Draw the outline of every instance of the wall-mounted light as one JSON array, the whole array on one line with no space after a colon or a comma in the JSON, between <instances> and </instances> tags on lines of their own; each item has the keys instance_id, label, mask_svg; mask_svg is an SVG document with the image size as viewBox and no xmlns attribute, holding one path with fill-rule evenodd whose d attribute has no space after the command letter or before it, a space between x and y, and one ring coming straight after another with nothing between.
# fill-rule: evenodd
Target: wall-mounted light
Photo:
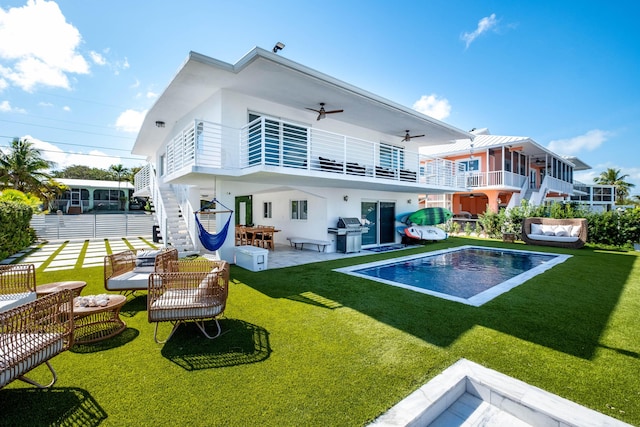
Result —
<instances>
[{"instance_id":1,"label":"wall-mounted light","mask_svg":"<svg viewBox=\"0 0 640 427\"><path fill-rule=\"evenodd\" d=\"M408 199L407 202L407 204L412 204L412 199Z\"/></svg>"},{"instance_id":2,"label":"wall-mounted light","mask_svg":"<svg viewBox=\"0 0 640 427\"><path fill-rule=\"evenodd\" d=\"M283 49L286 46L283 43L279 42L277 42L273 48L272 50L274 53L278 53L278 51Z\"/></svg>"},{"instance_id":3,"label":"wall-mounted light","mask_svg":"<svg viewBox=\"0 0 640 427\"><path fill-rule=\"evenodd\" d=\"M348 195L344 195L343 198L343 199L345 202L348 201L349 197Z\"/></svg>"},{"instance_id":4,"label":"wall-mounted light","mask_svg":"<svg viewBox=\"0 0 640 427\"><path fill-rule=\"evenodd\" d=\"M155 123L156 127L160 128L164 128L165 126L165 122L163 121L156 121Z\"/></svg>"}]
</instances>

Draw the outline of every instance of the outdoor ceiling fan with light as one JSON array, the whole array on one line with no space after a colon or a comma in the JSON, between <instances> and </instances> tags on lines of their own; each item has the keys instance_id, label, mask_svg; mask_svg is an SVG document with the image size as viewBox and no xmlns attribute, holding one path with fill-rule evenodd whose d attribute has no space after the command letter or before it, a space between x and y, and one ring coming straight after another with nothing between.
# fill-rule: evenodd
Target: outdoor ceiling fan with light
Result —
<instances>
[{"instance_id":1,"label":"outdoor ceiling fan with light","mask_svg":"<svg viewBox=\"0 0 640 427\"><path fill-rule=\"evenodd\" d=\"M344 111L343 109L326 111L324 107L326 103L322 102L319 105L321 106L319 110L317 109L309 108L307 107L306 109L317 112L318 114L317 120L320 120L325 118L327 113L328 114L341 113Z\"/></svg>"},{"instance_id":2,"label":"outdoor ceiling fan with light","mask_svg":"<svg viewBox=\"0 0 640 427\"><path fill-rule=\"evenodd\" d=\"M410 139L423 137L425 136L424 134L418 135L410 135L410 131L406 129L406 133L403 139L402 138L402 142L409 142L412 140Z\"/></svg>"}]
</instances>

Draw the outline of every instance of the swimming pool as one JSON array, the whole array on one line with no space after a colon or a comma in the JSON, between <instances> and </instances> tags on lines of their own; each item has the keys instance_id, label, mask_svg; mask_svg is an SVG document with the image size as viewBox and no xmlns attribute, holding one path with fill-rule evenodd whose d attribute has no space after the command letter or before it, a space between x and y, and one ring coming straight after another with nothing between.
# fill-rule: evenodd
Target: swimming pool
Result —
<instances>
[{"instance_id":1,"label":"swimming pool","mask_svg":"<svg viewBox=\"0 0 640 427\"><path fill-rule=\"evenodd\" d=\"M474 306L479 306L503 293L508 291L571 257L567 255L550 253L474 246L467 245L459 247L427 253L341 268L336 271L415 291Z\"/></svg>"}]
</instances>

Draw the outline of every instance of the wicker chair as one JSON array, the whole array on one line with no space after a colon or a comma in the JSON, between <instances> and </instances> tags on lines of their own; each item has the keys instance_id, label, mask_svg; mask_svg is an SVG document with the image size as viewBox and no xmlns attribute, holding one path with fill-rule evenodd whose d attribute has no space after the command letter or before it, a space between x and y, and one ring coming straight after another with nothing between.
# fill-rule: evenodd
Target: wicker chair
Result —
<instances>
[{"instance_id":1,"label":"wicker chair","mask_svg":"<svg viewBox=\"0 0 640 427\"><path fill-rule=\"evenodd\" d=\"M36 277L35 266L32 264L15 264L11 265L0 265L0 312L13 308L36 299Z\"/></svg>"},{"instance_id":2,"label":"wicker chair","mask_svg":"<svg viewBox=\"0 0 640 427\"><path fill-rule=\"evenodd\" d=\"M17 379L40 388L47 388L53 386L57 379L57 374L49 362L51 358L71 347L73 343L73 291L67 289L44 296L34 301L19 306L10 310L0 313L0 388ZM45 385L24 376L30 371L42 363L46 364L50 371L52 378L49 384Z\"/></svg>"},{"instance_id":3,"label":"wicker chair","mask_svg":"<svg viewBox=\"0 0 640 427\"><path fill-rule=\"evenodd\" d=\"M148 282L148 275L153 272L162 272L167 271L169 262L178 260L178 252L176 248L167 248L159 251L154 251L153 255L145 258L145 250L129 250L108 255L104 259L104 283L105 289L109 291L130 292L134 292L137 290L146 290Z\"/></svg>"},{"instance_id":4,"label":"wicker chair","mask_svg":"<svg viewBox=\"0 0 640 427\"><path fill-rule=\"evenodd\" d=\"M154 273L149 276L147 301L148 321L155 324L154 340L158 343L164 343L171 337L181 323L193 321L208 339L214 339L220 335L221 329L217 319L225 310L228 293L229 271L229 264L225 261L202 260L192 261L174 261L169 264L171 271L160 273ZM158 326L160 322L169 322L173 324L173 328L166 339L161 341L158 338ZM217 331L213 336L206 332L204 325L204 320L215 320Z\"/></svg>"},{"instance_id":5,"label":"wicker chair","mask_svg":"<svg viewBox=\"0 0 640 427\"><path fill-rule=\"evenodd\" d=\"M588 221L584 218L560 219L537 217L528 217L523 221L521 238L525 243L533 245L539 245L559 247L573 249L583 248L587 240L588 226ZM579 232L577 236L565 238L559 238L554 236L532 235L532 224L551 226L566 226L579 227Z\"/></svg>"}]
</instances>

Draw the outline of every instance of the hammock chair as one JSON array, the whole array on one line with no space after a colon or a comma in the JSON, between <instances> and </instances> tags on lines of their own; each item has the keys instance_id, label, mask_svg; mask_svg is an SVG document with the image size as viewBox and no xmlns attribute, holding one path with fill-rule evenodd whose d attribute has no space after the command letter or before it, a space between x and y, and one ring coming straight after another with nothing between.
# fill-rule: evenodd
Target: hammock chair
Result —
<instances>
[{"instance_id":1,"label":"hammock chair","mask_svg":"<svg viewBox=\"0 0 640 427\"><path fill-rule=\"evenodd\" d=\"M214 199L201 209L194 213L196 223L198 227L198 236L203 246L210 251L217 251L223 244L225 242L231 220L233 217L233 211L222 204L221 202L214 198ZM219 204L227 210L212 212L215 213L230 213L229 217L223 227L218 233L214 234L209 233L202 225L198 217L198 213L215 203Z\"/></svg>"}]
</instances>

